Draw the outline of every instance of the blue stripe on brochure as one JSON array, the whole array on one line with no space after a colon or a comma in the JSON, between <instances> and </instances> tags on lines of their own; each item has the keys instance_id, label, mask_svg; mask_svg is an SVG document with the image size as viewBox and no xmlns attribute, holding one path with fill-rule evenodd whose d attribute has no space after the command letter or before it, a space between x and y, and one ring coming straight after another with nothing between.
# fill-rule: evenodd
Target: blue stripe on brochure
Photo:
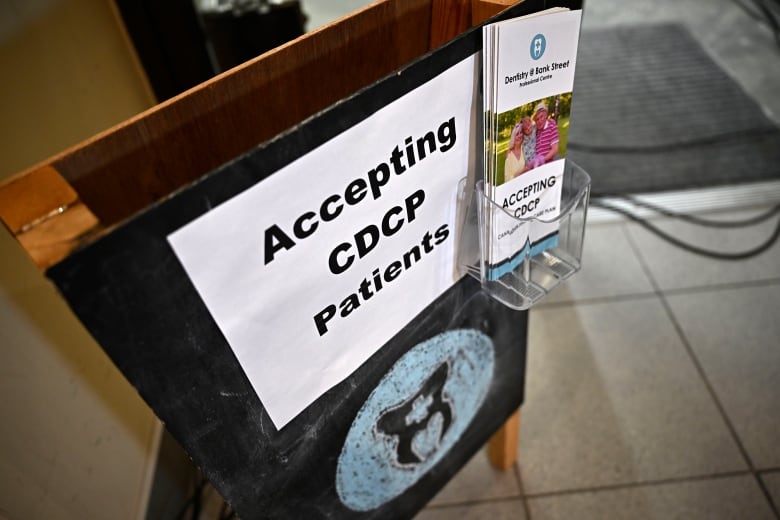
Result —
<instances>
[{"instance_id":1,"label":"blue stripe on brochure","mask_svg":"<svg viewBox=\"0 0 780 520\"><path fill-rule=\"evenodd\" d=\"M494 281L499 279L503 276L512 271L523 262L528 252L528 246L526 246L508 260L496 267L489 268L486 277L489 281ZM558 246L558 233L551 235L531 246L530 255L532 257L547 249Z\"/></svg>"}]
</instances>

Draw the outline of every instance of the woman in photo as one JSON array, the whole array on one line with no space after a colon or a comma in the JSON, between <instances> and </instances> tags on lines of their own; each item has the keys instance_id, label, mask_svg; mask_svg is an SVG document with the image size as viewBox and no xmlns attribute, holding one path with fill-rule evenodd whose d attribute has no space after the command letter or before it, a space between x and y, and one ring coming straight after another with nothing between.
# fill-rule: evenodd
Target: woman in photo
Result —
<instances>
[{"instance_id":1,"label":"woman in photo","mask_svg":"<svg viewBox=\"0 0 780 520\"><path fill-rule=\"evenodd\" d=\"M526 116L521 119L520 123L522 127L522 131L524 135L522 145L526 165L530 167L536 153L536 129L533 122L529 116Z\"/></svg>"},{"instance_id":2,"label":"woman in photo","mask_svg":"<svg viewBox=\"0 0 780 520\"><path fill-rule=\"evenodd\" d=\"M521 122L518 122L514 127L510 136L509 147L505 161L504 174L504 182L507 182L523 173L526 169L526 164L523 149L523 144L524 136Z\"/></svg>"}]
</instances>

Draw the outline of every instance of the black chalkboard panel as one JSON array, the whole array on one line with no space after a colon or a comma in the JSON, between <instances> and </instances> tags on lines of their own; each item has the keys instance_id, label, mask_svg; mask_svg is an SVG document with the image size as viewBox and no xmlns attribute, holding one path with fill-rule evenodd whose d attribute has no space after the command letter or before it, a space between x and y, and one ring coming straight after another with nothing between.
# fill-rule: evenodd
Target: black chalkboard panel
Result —
<instances>
[{"instance_id":1,"label":"black chalkboard panel","mask_svg":"<svg viewBox=\"0 0 780 520\"><path fill-rule=\"evenodd\" d=\"M468 277L461 280L342 383L334 387L279 432L275 429L229 348L203 306L190 304L198 297L177 265L148 249L141 260L119 249L112 254L106 251L69 269L59 266L51 273L77 314L214 485L243 518L404 518L422 507L485 442L522 401L525 358L526 312L511 311L482 293L477 282ZM447 333L455 335L455 349L440 349L437 368L451 365L451 378L473 359L458 360L459 350L490 349L491 369L480 405L465 426L440 459L405 491L369 511L355 511L345 506L336 485L339 459L356 416L387 373L414 348L438 341ZM459 400L470 401L479 390L476 380L469 392L446 395L456 413L461 413ZM116 282L138 274L135 283ZM388 497L379 496L370 505ZM417 394L410 391L406 401Z\"/></svg>"},{"instance_id":2,"label":"black chalkboard panel","mask_svg":"<svg viewBox=\"0 0 780 520\"><path fill-rule=\"evenodd\" d=\"M480 29L469 32L406 68L257 148L128 220L47 271L82 322L241 518L405 518L417 512L487 440L523 401L527 313L511 310L488 298L471 277L461 279L401 330L354 373L314 402L280 431L274 426L231 350L166 239L167 235L270 175L305 152L321 144L475 52L482 46ZM501 16L517 16L545 8L543 0L528 0ZM260 294L256 297L273 301L275 294Z\"/></svg>"}]
</instances>

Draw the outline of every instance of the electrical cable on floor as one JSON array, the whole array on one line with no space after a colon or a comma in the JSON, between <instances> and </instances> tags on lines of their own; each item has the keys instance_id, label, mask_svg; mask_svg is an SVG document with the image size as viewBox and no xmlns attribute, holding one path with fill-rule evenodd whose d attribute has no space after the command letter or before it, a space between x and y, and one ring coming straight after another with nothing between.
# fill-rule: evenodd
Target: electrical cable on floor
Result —
<instances>
[{"instance_id":1,"label":"electrical cable on floor","mask_svg":"<svg viewBox=\"0 0 780 520\"><path fill-rule=\"evenodd\" d=\"M752 226L769 219L780 211L780 205L775 206L763 213L741 220L733 220L729 221L704 219L688 213L683 213L670 210L654 204L639 200L629 195L618 195L617 198L620 198L638 207L647 209L668 217L673 218L704 227L719 228L736 228ZM599 195L598 198L604 197Z\"/></svg>"},{"instance_id":2,"label":"electrical cable on floor","mask_svg":"<svg viewBox=\"0 0 780 520\"><path fill-rule=\"evenodd\" d=\"M710 258L721 260L736 261L748 259L757 256L772 247L780 236L780 217L771 235L763 242L757 246L746 251L734 252L723 252L705 249L686 242L664 231L652 224L647 220L626 209L610 204L600 198L596 197L591 199L591 206L618 213L635 222L657 236L673 245L691 253ZM756 217L741 221L731 222L726 221L720 222L705 220L689 215L674 212L643 202L639 205L648 209L662 210L658 213L670 213L675 218L679 218L698 225L725 228L744 227L757 224L780 212L780 205L776 205L771 210ZM631 200L628 196L626 200Z\"/></svg>"},{"instance_id":3,"label":"electrical cable on floor","mask_svg":"<svg viewBox=\"0 0 780 520\"><path fill-rule=\"evenodd\" d=\"M754 0L754 3L764 16L771 30L773 31L777 45L780 47L780 23L776 15L769 6L770 2L767 0Z\"/></svg>"},{"instance_id":4,"label":"electrical cable on floor","mask_svg":"<svg viewBox=\"0 0 780 520\"><path fill-rule=\"evenodd\" d=\"M698 255L721 260L742 260L756 256L770 248L776 241L780 232L780 218L772 235L764 243L747 251L728 253L704 249L685 242L663 231L631 211L608 203L602 200L606 197L623 199L637 207L651 210L665 216L701 226L715 228L737 228L755 225L769 219L780 211L780 205L774 207L764 213L744 220L734 221L712 221L688 214L676 212L624 195L613 195L602 193L591 193L591 205L620 214L635 222L662 239L684 250ZM630 154L665 152L677 149L686 149L691 147L743 140L747 138L777 132L777 128L772 126L722 134L669 144L640 146L622 145L610 145L600 146L569 142L568 149L594 153Z\"/></svg>"},{"instance_id":5,"label":"electrical cable on floor","mask_svg":"<svg viewBox=\"0 0 780 520\"><path fill-rule=\"evenodd\" d=\"M780 48L780 1L776 0L752 0L751 3L758 11L757 13L753 7L749 7L743 0L733 0L733 2L752 18L760 23L767 25L772 32L775 38L776 43Z\"/></svg>"}]
</instances>

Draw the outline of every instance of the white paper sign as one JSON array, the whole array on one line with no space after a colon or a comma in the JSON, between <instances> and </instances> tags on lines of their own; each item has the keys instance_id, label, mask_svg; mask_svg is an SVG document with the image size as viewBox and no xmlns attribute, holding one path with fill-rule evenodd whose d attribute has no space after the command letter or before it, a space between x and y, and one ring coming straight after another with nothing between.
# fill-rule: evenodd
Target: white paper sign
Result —
<instances>
[{"instance_id":1,"label":"white paper sign","mask_svg":"<svg viewBox=\"0 0 780 520\"><path fill-rule=\"evenodd\" d=\"M234 352L277 429L285 425L322 394L346 378L454 282L455 196L458 180L468 174L475 109L475 57L470 57L269 177L171 234L168 240Z\"/></svg>"}]
</instances>

